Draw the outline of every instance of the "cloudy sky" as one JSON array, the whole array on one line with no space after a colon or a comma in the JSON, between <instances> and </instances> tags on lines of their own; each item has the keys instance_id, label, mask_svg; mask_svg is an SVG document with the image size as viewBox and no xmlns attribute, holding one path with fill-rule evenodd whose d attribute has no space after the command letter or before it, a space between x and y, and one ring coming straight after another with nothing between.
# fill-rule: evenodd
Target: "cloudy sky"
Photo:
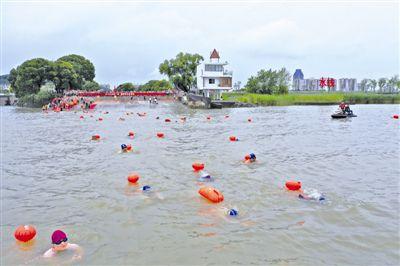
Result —
<instances>
[{"instance_id":1,"label":"cloudy sky","mask_svg":"<svg viewBox=\"0 0 400 266\"><path fill-rule=\"evenodd\" d=\"M1 74L5 74L26 60L37 56L54 60L64 55L74 53L83 55L93 62L96 68L96 81L113 85L128 81L136 84L163 77L158 73L158 66L163 60L173 58L179 51L202 54L207 59L212 49L216 48L224 61L228 61L234 73L234 81L246 82L248 77L263 68L277 68L286 67L292 74L296 68L301 68L306 77L339 77L371 78L388 77L399 73L399 5L397 1L330 1L323 3L312 1L290 0L285 3L254 1L249 2L215 1L141 1L135 2L113 1L22 1L2 0L1 7Z\"/></svg>"}]
</instances>

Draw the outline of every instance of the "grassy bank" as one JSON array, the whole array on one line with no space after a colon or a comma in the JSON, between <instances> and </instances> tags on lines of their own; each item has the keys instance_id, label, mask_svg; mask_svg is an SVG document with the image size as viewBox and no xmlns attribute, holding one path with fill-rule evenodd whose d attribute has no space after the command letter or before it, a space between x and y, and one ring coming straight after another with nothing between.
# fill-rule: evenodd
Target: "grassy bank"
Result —
<instances>
[{"instance_id":1,"label":"grassy bank","mask_svg":"<svg viewBox=\"0 0 400 266\"><path fill-rule=\"evenodd\" d=\"M344 101L351 104L400 104L400 94L384 94L362 93L326 93L304 94L299 94L293 93L282 95L269 95L261 94L239 93L227 93L223 94L223 100L249 103L266 106L276 106L299 105L334 105Z\"/></svg>"}]
</instances>

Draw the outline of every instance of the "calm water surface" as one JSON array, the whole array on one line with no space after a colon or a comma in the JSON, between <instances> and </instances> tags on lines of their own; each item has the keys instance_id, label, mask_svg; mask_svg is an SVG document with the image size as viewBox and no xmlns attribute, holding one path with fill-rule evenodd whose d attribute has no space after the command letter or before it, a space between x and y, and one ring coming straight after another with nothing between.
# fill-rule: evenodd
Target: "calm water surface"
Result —
<instances>
[{"instance_id":1,"label":"calm water surface","mask_svg":"<svg viewBox=\"0 0 400 266\"><path fill-rule=\"evenodd\" d=\"M85 250L81 264L102 265L128 264L143 265L227 265L244 264L307 265L338 264L375 265L395 265L400 263L399 209L400 139L399 121L390 117L399 111L399 105L357 105L352 108L359 117L338 121L330 119L334 106L272 107L245 109L191 110L179 104L161 103L153 109L143 102L138 104L114 105L99 105L92 118L86 113L84 119L79 119L80 113L69 112L44 114L35 110L2 107L2 111L1 260L2 265L27 264L61 264L69 262L70 254L64 254L59 258L47 260L39 258L50 246L50 236L55 229L62 229L67 233L71 243L77 243ZM215 178L211 185L221 190L226 199L220 204L209 204L196 193L202 184L190 166L197 160L206 163L206 170ZM327 199L325 203L298 200L296 193L288 192L282 187L287 179L301 180L304 188L312 188L324 193ZM38 232L34 246L21 248L13 238L14 229L21 224L34 224ZM141 175L140 186L129 186L125 178L133 170ZM258 160L257 164L246 165L241 162L244 155L254 151ZM121 143L132 143L135 153L119 154ZM226 208L237 208L241 216L233 219L225 215ZM152 186L154 193L142 194L138 189L144 185ZM103 138L98 143L90 140L92 134L100 134ZM126 115L126 112L147 112L147 116ZM228 139L231 134L237 136L241 141L231 143ZM161 140L155 136L159 130L167 136ZM136 133L134 140L127 137L128 130ZM185 124L179 121L179 116L188 116ZM172 123L165 123L164 118L170 118ZM247 122L248 117L253 119L252 123Z\"/></svg>"}]
</instances>

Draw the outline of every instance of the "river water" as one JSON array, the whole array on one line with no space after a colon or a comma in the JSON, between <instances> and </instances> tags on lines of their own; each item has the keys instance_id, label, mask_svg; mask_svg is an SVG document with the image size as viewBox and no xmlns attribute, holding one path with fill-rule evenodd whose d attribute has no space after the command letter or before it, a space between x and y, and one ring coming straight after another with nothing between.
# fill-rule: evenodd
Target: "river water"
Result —
<instances>
[{"instance_id":1,"label":"river water","mask_svg":"<svg viewBox=\"0 0 400 266\"><path fill-rule=\"evenodd\" d=\"M77 263L95 265L133 264L138 265L231 265L240 264L303 265L344 264L367 265L395 265L400 263L399 209L400 139L399 121L390 117L399 112L399 105L354 105L353 110L359 117L346 120L332 120L329 115L335 110L335 106L302 106L207 110L191 110L177 103L161 102L156 108L143 102L134 104L99 104L94 112L80 120L81 112L42 113L36 110L2 107L1 265L61 264L70 263L70 254L63 254L57 258L45 260L39 257L51 246L51 232L60 228L68 234L69 242L79 244L84 250L83 258ZM197 193L203 184L190 166L196 161L204 162L214 181L206 184L219 189L226 199L220 204L210 204ZM301 200L296 193L283 189L286 180L300 180L304 189L315 189L324 194L326 200L322 202ZM34 243L28 247L17 244L13 237L14 229L21 224L33 224L38 232ZM127 185L126 177L132 171L141 175L138 186ZM257 154L257 163L244 165L242 158L250 152ZM134 152L121 154L119 148L122 143L132 144ZM238 209L239 217L229 218L225 212L230 208ZM144 194L139 188L144 185L151 185L153 192ZM99 142L90 140L93 134L100 134L102 138ZM230 134L239 137L239 142L229 142ZM165 139L156 138L157 131L165 132ZM146 117L138 117L136 112L148 112ZM132 140L127 137L129 130L136 134ZM187 122L180 122L179 116L187 116ZM164 118L170 118L173 122L165 123Z\"/></svg>"}]
</instances>

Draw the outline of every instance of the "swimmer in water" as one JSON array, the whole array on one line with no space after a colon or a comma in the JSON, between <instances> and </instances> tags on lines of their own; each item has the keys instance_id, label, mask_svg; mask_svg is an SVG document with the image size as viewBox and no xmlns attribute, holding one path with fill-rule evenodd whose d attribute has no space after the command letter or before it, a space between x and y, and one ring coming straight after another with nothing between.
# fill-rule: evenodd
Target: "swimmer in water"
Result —
<instances>
[{"instance_id":1,"label":"swimmer in water","mask_svg":"<svg viewBox=\"0 0 400 266\"><path fill-rule=\"evenodd\" d=\"M204 171L200 171L200 176L198 180L201 182L208 182L213 181L213 179L210 174Z\"/></svg>"},{"instance_id":2,"label":"swimmer in water","mask_svg":"<svg viewBox=\"0 0 400 266\"><path fill-rule=\"evenodd\" d=\"M244 162L247 163L252 163L256 161L256 157L254 153L251 153L247 155L246 154Z\"/></svg>"},{"instance_id":3,"label":"swimmer in water","mask_svg":"<svg viewBox=\"0 0 400 266\"><path fill-rule=\"evenodd\" d=\"M68 239L66 234L62 231L61 230L57 230L53 232L52 237L52 248L51 248L44 253L43 257L46 258L54 257L55 256L60 252L67 250L71 250L75 253L72 259L81 259L83 253L81 248L76 244L68 243Z\"/></svg>"},{"instance_id":4,"label":"swimmer in water","mask_svg":"<svg viewBox=\"0 0 400 266\"><path fill-rule=\"evenodd\" d=\"M314 189L309 189L311 190L305 190L300 194L298 195L299 199L307 200L311 200L318 201L320 202L325 200L325 196Z\"/></svg>"}]
</instances>

